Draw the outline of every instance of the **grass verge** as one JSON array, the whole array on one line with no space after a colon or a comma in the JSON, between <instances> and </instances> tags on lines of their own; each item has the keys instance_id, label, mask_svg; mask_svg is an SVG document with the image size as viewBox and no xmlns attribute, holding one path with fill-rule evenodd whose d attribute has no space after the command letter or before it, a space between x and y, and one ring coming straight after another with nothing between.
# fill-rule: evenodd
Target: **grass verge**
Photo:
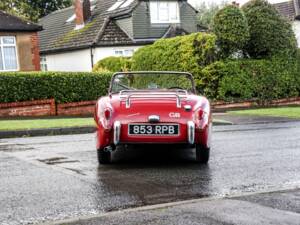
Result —
<instances>
[{"instance_id":1,"label":"grass verge","mask_svg":"<svg viewBox=\"0 0 300 225\"><path fill-rule=\"evenodd\" d=\"M94 122L93 118L56 118L51 119L53 118L49 119L18 119L0 120L0 131L24 130L36 129L53 128L77 127L88 126L95 126L95 122Z\"/></svg>"},{"instance_id":2,"label":"grass verge","mask_svg":"<svg viewBox=\"0 0 300 225\"><path fill-rule=\"evenodd\" d=\"M258 109L254 109L235 111L231 111L227 113L234 115L239 115L258 116L265 116L280 117L293 118L300 119L300 107L284 107L280 108L270 108Z\"/></svg>"}]
</instances>

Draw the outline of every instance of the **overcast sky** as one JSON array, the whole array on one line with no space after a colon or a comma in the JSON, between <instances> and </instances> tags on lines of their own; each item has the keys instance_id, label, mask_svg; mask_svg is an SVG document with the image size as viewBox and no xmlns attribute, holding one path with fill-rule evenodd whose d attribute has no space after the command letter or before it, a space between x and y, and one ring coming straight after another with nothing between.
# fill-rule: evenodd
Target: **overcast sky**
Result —
<instances>
[{"instance_id":1,"label":"overcast sky","mask_svg":"<svg viewBox=\"0 0 300 225\"><path fill-rule=\"evenodd\" d=\"M198 4L198 6L201 2L205 2L210 3L210 2L219 3L223 2L225 0L187 0L194 6L195 6ZM289 0L269 0L269 2L273 3L284 2ZM249 0L235 0L237 2L241 4L243 4ZM228 2L232 2L233 0L228 0Z\"/></svg>"}]
</instances>

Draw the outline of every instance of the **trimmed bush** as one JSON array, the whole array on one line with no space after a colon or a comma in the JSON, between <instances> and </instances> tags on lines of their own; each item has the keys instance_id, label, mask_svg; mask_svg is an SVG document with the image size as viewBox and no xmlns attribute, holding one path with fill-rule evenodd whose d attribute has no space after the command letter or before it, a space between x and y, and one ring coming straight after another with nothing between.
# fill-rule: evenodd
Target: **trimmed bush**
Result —
<instances>
[{"instance_id":1,"label":"trimmed bush","mask_svg":"<svg viewBox=\"0 0 300 225\"><path fill-rule=\"evenodd\" d=\"M244 14L240 8L234 5L228 5L218 11L218 12L214 18L214 31L217 36L218 40L218 44L221 50L221 57L227 57L240 50L245 46L250 37L248 23L246 18Z\"/></svg>"},{"instance_id":2,"label":"trimmed bush","mask_svg":"<svg viewBox=\"0 0 300 225\"><path fill-rule=\"evenodd\" d=\"M123 72L130 71L131 69L131 59L128 57L117 57L111 56L113 57L108 57L101 60L97 62L93 69L93 72L108 72L106 71L113 72Z\"/></svg>"},{"instance_id":3,"label":"trimmed bush","mask_svg":"<svg viewBox=\"0 0 300 225\"><path fill-rule=\"evenodd\" d=\"M216 52L216 36L212 34L200 33L194 33L194 34L183 36L167 39L162 39L157 41L152 45L141 48L136 52L133 57L133 61L132 70L157 71L181 71L190 72L196 77L201 77L201 70L206 66L212 63L217 59Z\"/></svg>"},{"instance_id":4,"label":"trimmed bush","mask_svg":"<svg viewBox=\"0 0 300 225\"><path fill-rule=\"evenodd\" d=\"M0 102L16 102L34 100L47 99L54 98L57 103L78 102L80 101L95 100L107 93L108 88L111 77L111 73L81 73L59 72L10 72L8 73L0 73Z\"/></svg>"},{"instance_id":5,"label":"trimmed bush","mask_svg":"<svg viewBox=\"0 0 300 225\"><path fill-rule=\"evenodd\" d=\"M283 18L282 18L273 5L272 5L265 0L252 0L245 4L242 8L248 21L249 28L250 32L250 39L244 50L249 54L251 58L270 58L276 55L294 55L296 51L296 39L290 23Z\"/></svg>"},{"instance_id":6,"label":"trimmed bush","mask_svg":"<svg viewBox=\"0 0 300 225\"><path fill-rule=\"evenodd\" d=\"M299 96L300 90L299 70L298 69L296 60L293 60L277 58L278 59L266 60L239 60L223 62L217 62L206 68L204 73L208 84L206 91L205 91L210 98L229 101L242 100L248 100L255 99L264 102L275 99Z\"/></svg>"}]
</instances>

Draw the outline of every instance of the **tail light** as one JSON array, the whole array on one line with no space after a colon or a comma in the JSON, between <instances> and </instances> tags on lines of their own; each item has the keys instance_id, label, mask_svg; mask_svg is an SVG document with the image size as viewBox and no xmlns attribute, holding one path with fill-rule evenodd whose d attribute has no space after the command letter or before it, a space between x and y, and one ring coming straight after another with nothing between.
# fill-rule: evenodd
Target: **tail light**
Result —
<instances>
[{"instance_id":1,"label":"tail light","mask_svg":"<svg viewBox=\"0 0 300 225\"><path fill-rule=\"evenodd\" d=\"M209 113L208 113L204 110L202 108L198 110L195 115L196 119L196 121L195 122L197 127L201 129L209 123Z\"/></svg>"},{"instance_id":2,"label":"tail light","mask_svg":"<svg viewBox=\"0 0 300 225\"><path fill-rule=\"evenodd\" d=\"M112 116L112 110L108 108L107 107L104 111L104 117L106 120L110 120Z\"/></svg>"}]
</instances>

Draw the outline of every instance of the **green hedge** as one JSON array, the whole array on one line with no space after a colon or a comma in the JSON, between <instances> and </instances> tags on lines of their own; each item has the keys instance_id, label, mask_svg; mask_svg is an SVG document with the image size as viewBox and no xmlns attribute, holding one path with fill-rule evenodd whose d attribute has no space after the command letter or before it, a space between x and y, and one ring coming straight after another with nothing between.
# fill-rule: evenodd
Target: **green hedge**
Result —
<instances>
[{"instance_id":1,"label":"green hedge","mask_svg":"<svg viewBox=\"0 0 300 225\"><path fill-rule=\"evenodd\" d=\"M168 71L184 71L193 73L195 77L201 77L201 69L210 64L216 60L216 36L212 34L200 33L194 33L194 34L172 38L166 39L162 39L157 41L152 45L141 48L136 52L133 57L133 61L132 70L152 71L150 70L159 71L163 70Z\"/></svg>"},{"instance_id":2,"label":"green hedge","mask_svg":"<svg viewBox=\"0 0 300 225\"><path fill-rule=\"evenodd\" d=\"M246 18L242 10L238 6L234 5L228 5L218 11L214 18L214 32L218 39L218 45L221 50L220 55L224 58L231 56L232 54L242 50L245 45L248 41L250 36L249 31L248 23Z\"/></svg>"},{"instance_id":3,"label":"green hedge","mask_svg":"<svg viewBox=\"0 0 300 225\"><path fill-rule=\"evenodd\" d=\"M213 99L217 99L229 101L244 100L256 99L262 102L266 102L270 100L291 97L299 96L300 90L300 75L297 63L295 59L281 59L266 60L239 60L223 62L217 62L206 68L203 73L207 84L205 91L206 95Z\"/></svg>"},{"instance_id":4,"label":"green hedge","mask_svg":"<svg viewBox=\"0 0 300 225\"><path fill-rule=\"evenodd\" d=\"M15 72L3 73L0 73L0 102L14 102L45 99L54 98L57 103L76 102L90 100L94 100L101 96L106 95L111 77L111 73L88 73L52 72Z\"/></svg>"},{"instance_id":5,"label":"green hedge","mask_svg":"<svg viewBox=\"0 0 300 225\"><path fill-rule=\"evenodd\" d=\"M293 55L294 57L297 46L297 41L290 22L281 16L274 6L269 1L265 0L252 0L242 6L242 10L243 10L248 21L250 35L250 39L243 50L251 56L249 57L258 59L263 58L271 58L278 55L288 56Z\"/></svg>"},{"instance_id":6,"label":"green hedge","mask_svg":"<svg viewBox=\"0 0 300 225\"><path fill-rule=\"evenodd\" d=\"M173 65L171 63L175 63L175 57L171 57L170 63L167 59L164 64L160 64L157 59L152 59L158 64L165 66L161 68L155 64L142 64L143 61L136 65L136 70L174 70L194 72L197 88L202 93L213 100L217 99L227 101L257 99L263 102L274 99L299 96L300 92L300 50L298 50L297 59L278 58L269 60L265 59L260 60L248 59L241 60L219 61L213 63L206 66L194 61L201 58L191 55L192 49L180 52L180 45L177 45L179 55L183 61ZM81 101L94 100L106 94L108 88L112 73L40 72L2 72L0 75L0 102L14 102L54 98L57 103L76 102ZM143 57L148 58L157 53L143 50L144 55L139 51L139 61ZM168 41L173 42L170 48L173 48L177 39L169 39ZM189 40L190 37L186 38L179 38L182 40ZM202 50L203 56L207 56L211 54L205 54ZM159 54L162 54L162 50L158 50ZM212 54L210 60L214 59ZM144 54L151 54L148 56Z\"/></svg>"},{"instance_id":7,"label":"green hedge","mask_svg":"<svg viewBox=\"0 0 300 225\"><path fill-rule=\"evenodd\" d=\"M112 57L108 57L101 60L96 63L93 69L93 72L101 72L108 71L113 72L130 71L132 62L130 57L118 57L110 56Z\"/></svg>"}]
</instances>

